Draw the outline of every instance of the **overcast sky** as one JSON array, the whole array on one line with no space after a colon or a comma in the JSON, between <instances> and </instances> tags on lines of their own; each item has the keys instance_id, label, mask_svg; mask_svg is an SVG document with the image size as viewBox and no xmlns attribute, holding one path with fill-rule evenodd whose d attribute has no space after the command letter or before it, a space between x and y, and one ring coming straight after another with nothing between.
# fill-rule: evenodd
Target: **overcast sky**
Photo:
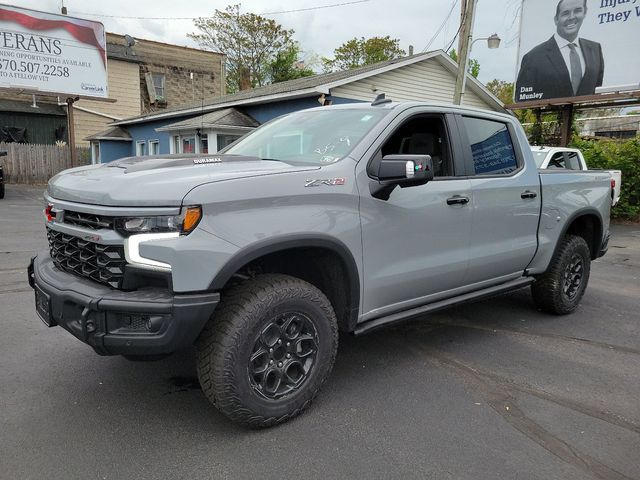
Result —
<instances>
[{"instance_id":1,"label":"overcast sky","mask_svg":"<svg viewBox=\"0 0 640 480\"><path fill-rule=\"evenodd\" d=\"M262 14L277 21L287 28L295 30L294 37L306 53L331 57L334 49L353 37L390 36L398 39L405 52L412 44L416 53L423 50L442 25L441 31L434 38L428 50L445 49L451 42L458 28L460 16L460 0L370 0L334 7L284 13L274 13L358 1L354 0L243 0L242 11ZM223 10L229 3L221 1L190 0L186 2L159 0L107 0L92 2L84 0L64 0L69 15L102 21L107 31L174 44L197 47L185 34L195 31L192 20L179 18L188 17L211 16L216 8ZM474 31L474 38L486 37L495 32L503 39L499 50L489 50L485 41L475 42L471 57L479 60L481 67L479 79L485 83L495 78L513 82L515 74L519 23L520 0L478 0ZM62 0L22 0L14 3L20 6L54 13L60 11ZM166 19L132 18L125 17L169 17ZM106 16L95 16L89 14L102 14Z\"/></svg>"}]
</instances>

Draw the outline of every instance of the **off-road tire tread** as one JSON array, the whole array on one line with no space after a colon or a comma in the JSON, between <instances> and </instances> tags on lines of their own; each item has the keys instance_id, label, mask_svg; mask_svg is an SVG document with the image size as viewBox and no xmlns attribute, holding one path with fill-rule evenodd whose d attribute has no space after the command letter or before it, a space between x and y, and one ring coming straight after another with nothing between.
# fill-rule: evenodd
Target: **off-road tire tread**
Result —
<instances>
[{"instance_id":1,"label":"off-road tire tread","mask_svg":"<svg viewBox=\"0 0 640 480\"><path fill-rule=\"evenodd\" d=\"M548 270L542 275L532 284L531 288L533 300L537 307L546 312L558 315L565 315L574 311L577 307L586 289L590 271L590 250L584 238L574 235L566 234L562 240L550 263ZM562 287L565 262L575 252L581 250L586 259L585 266L585 278L583 278L583 287L577 298L568 305L562 296Z\"/></svg>"},{"instance_id":2,"label":"off-road tire tread","mask_svg":"<svg viewBox=\"0 0 640 480\"><path fill-rule=\"evenodd\" d=\"M254 428L264 428L285 422L297 416L308 407L326 379L334 364L338 340L338 327L334 311L329 301L323 293L314 286L298 278L280 274L264 274L251 279L234 286L223 292L221 302L214 314L201 333L196 343L198 375L203 392L216 408L233 421ZM257 415L245 407L239 396L233 371L224 365L235 365L237 350L234 346L239 345L251 325L250 317L257 309L264 310L264 304L275 301L283 295L310 300L320 306L330 323L332 336L331 340L334 346L326 373L307 394L309 398L301 405L289 414L278 417L268 417Z\"/></svg>"}]
</instances>

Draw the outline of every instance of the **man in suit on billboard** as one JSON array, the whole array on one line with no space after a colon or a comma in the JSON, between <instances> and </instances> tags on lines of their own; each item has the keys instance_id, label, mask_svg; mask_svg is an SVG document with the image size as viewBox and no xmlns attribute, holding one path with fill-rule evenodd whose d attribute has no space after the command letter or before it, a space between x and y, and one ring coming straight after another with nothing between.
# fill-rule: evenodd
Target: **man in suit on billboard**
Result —
<instances>
[{"instance_id":1,"label":"man in suit on billboard","mask_svg":"<svg viewBox=\"0 0 640 480\"><path fill-rule=\"evenodd\" d=\"M604 61L600 43L577 37L587 12L586 0L561 0L557 5L555 17L556 33L548 40L536 46L523 56L516 84L516 101L534 100L595 94L595 88L602 85L604 68Z\"/></svg>"}]
</instances>

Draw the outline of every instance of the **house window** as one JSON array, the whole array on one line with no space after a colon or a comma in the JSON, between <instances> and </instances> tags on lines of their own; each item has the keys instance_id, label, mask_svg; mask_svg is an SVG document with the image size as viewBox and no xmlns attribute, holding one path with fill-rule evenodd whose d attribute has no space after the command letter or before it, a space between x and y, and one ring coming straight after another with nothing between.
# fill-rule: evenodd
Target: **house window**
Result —
<instances>
[{"instance_id":1,"label":"house window","mask_svg":"<svg viewBox=\"0 0 640 480\"><path fill-rule=\"evenodd\" d=\"M152 76L155 93L155 100L160 101L165 101L165 75L163 74L153 73Z\"/></svg>"},{"instance_id":2,"label":"house window","mask_svg":"<svg viewBox=\"0 0 640 480\"><path fill-rule=\"evenodd\" d=\"M224 148L232 143L236 140L242 136L240 135L232 135L218 134L218 150L220 150Z\"/></svg>"},{"instance_id":3,"label":"house window","mask_svg":"<svg viewBox=\"0 0 640 480\"><path fill-rule=\"evenodd\" d=\"M100 162L100 146L99 142L96 141L91 143L92 149L92 163L95 164L99 164Z\"/></svg>"},{"instance_id":4,"label":"house window","mask_svg":"<svg viewBox=\"0 0 640 480\"><path fill-rule=\"evenodd\" d=\"M207 154L208 152L208 136L205 134L201 135L199 135L200 137L200 148L199 153Z\"/></svg>"},{"instance_id":5,"label":"house window","mask_svg":"<svg viewBox=\"0 0 640 480\"><path fill-rule=\"evenodd\" d=\"M159 153L159 141L157 140L150 140L149 143L149 155L158 155Z\"/></svg>"},{"instance_id":6,"label":"house window","mask_svg":"<svg viewBox=\"0 0 640 480\"><path fill-rule=\"evenodd\" d=\"M193 136L184 136L180 137L181 139L181 149L180 153L196 153L196 148L195 135L191 135Z\"/></svg>"},{"instance_id":7,"label":"house window","mask_svg":"<svg viewBox=\"0 0 640 480\"><path fill-rule=\"evenodd\" d=\"M136 144L136 155L139 156L144 156L145 154L145 141L137 141Z\"/></svg>"}]
</instances>

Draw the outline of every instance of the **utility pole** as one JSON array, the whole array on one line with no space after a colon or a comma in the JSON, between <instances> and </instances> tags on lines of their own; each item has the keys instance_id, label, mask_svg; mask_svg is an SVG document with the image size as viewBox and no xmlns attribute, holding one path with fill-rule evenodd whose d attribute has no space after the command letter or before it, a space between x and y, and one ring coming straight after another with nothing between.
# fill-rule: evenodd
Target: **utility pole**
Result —
<instances>
[{"instance_id":1,"label":"utility pole","mask_svg":"<svg viewBox=\"0 0 640 480\"><path fill-rule=\"evenodd\" d=\"M467 6L461 33L460 42L461 40L460 50L458 53L458 69L453 100L454 104L459 105L462 103L463 90L463 81L467 72L467 67L469 60L469 50L472 39L472 30L477 0L466 0Z\"/></svg>"},{"instance_id":2,"label":"utility pole","mask_svg":"<svg viewBox=\"0 0 640 480\"><path fill-rule=\"evenodd\" d=\"M70 152L71 166L74 167L78 166L77 163L77 157L75 137L75 130L74 109L73 104L80 98L76 97L69 97L66 99L67 107L68 131L68 137Z\"/></svg>"},{"instance_id":3,"label":"utility pole","mask_svg":"<svg viewBox=\"0 0 640 480\"><path fill-rule=\"evenodd\" d=\"M465 16L466 12L466 9L468 0L460 0L461 9L460 16L460 21L459 25L463 25ZM460 54L462 47L463 41L462 28L460 29L460 33L458 36L458 41L457 52L459 58ZM445 52L448 53L450 52Z\"/></svg>"}]
</instances>

